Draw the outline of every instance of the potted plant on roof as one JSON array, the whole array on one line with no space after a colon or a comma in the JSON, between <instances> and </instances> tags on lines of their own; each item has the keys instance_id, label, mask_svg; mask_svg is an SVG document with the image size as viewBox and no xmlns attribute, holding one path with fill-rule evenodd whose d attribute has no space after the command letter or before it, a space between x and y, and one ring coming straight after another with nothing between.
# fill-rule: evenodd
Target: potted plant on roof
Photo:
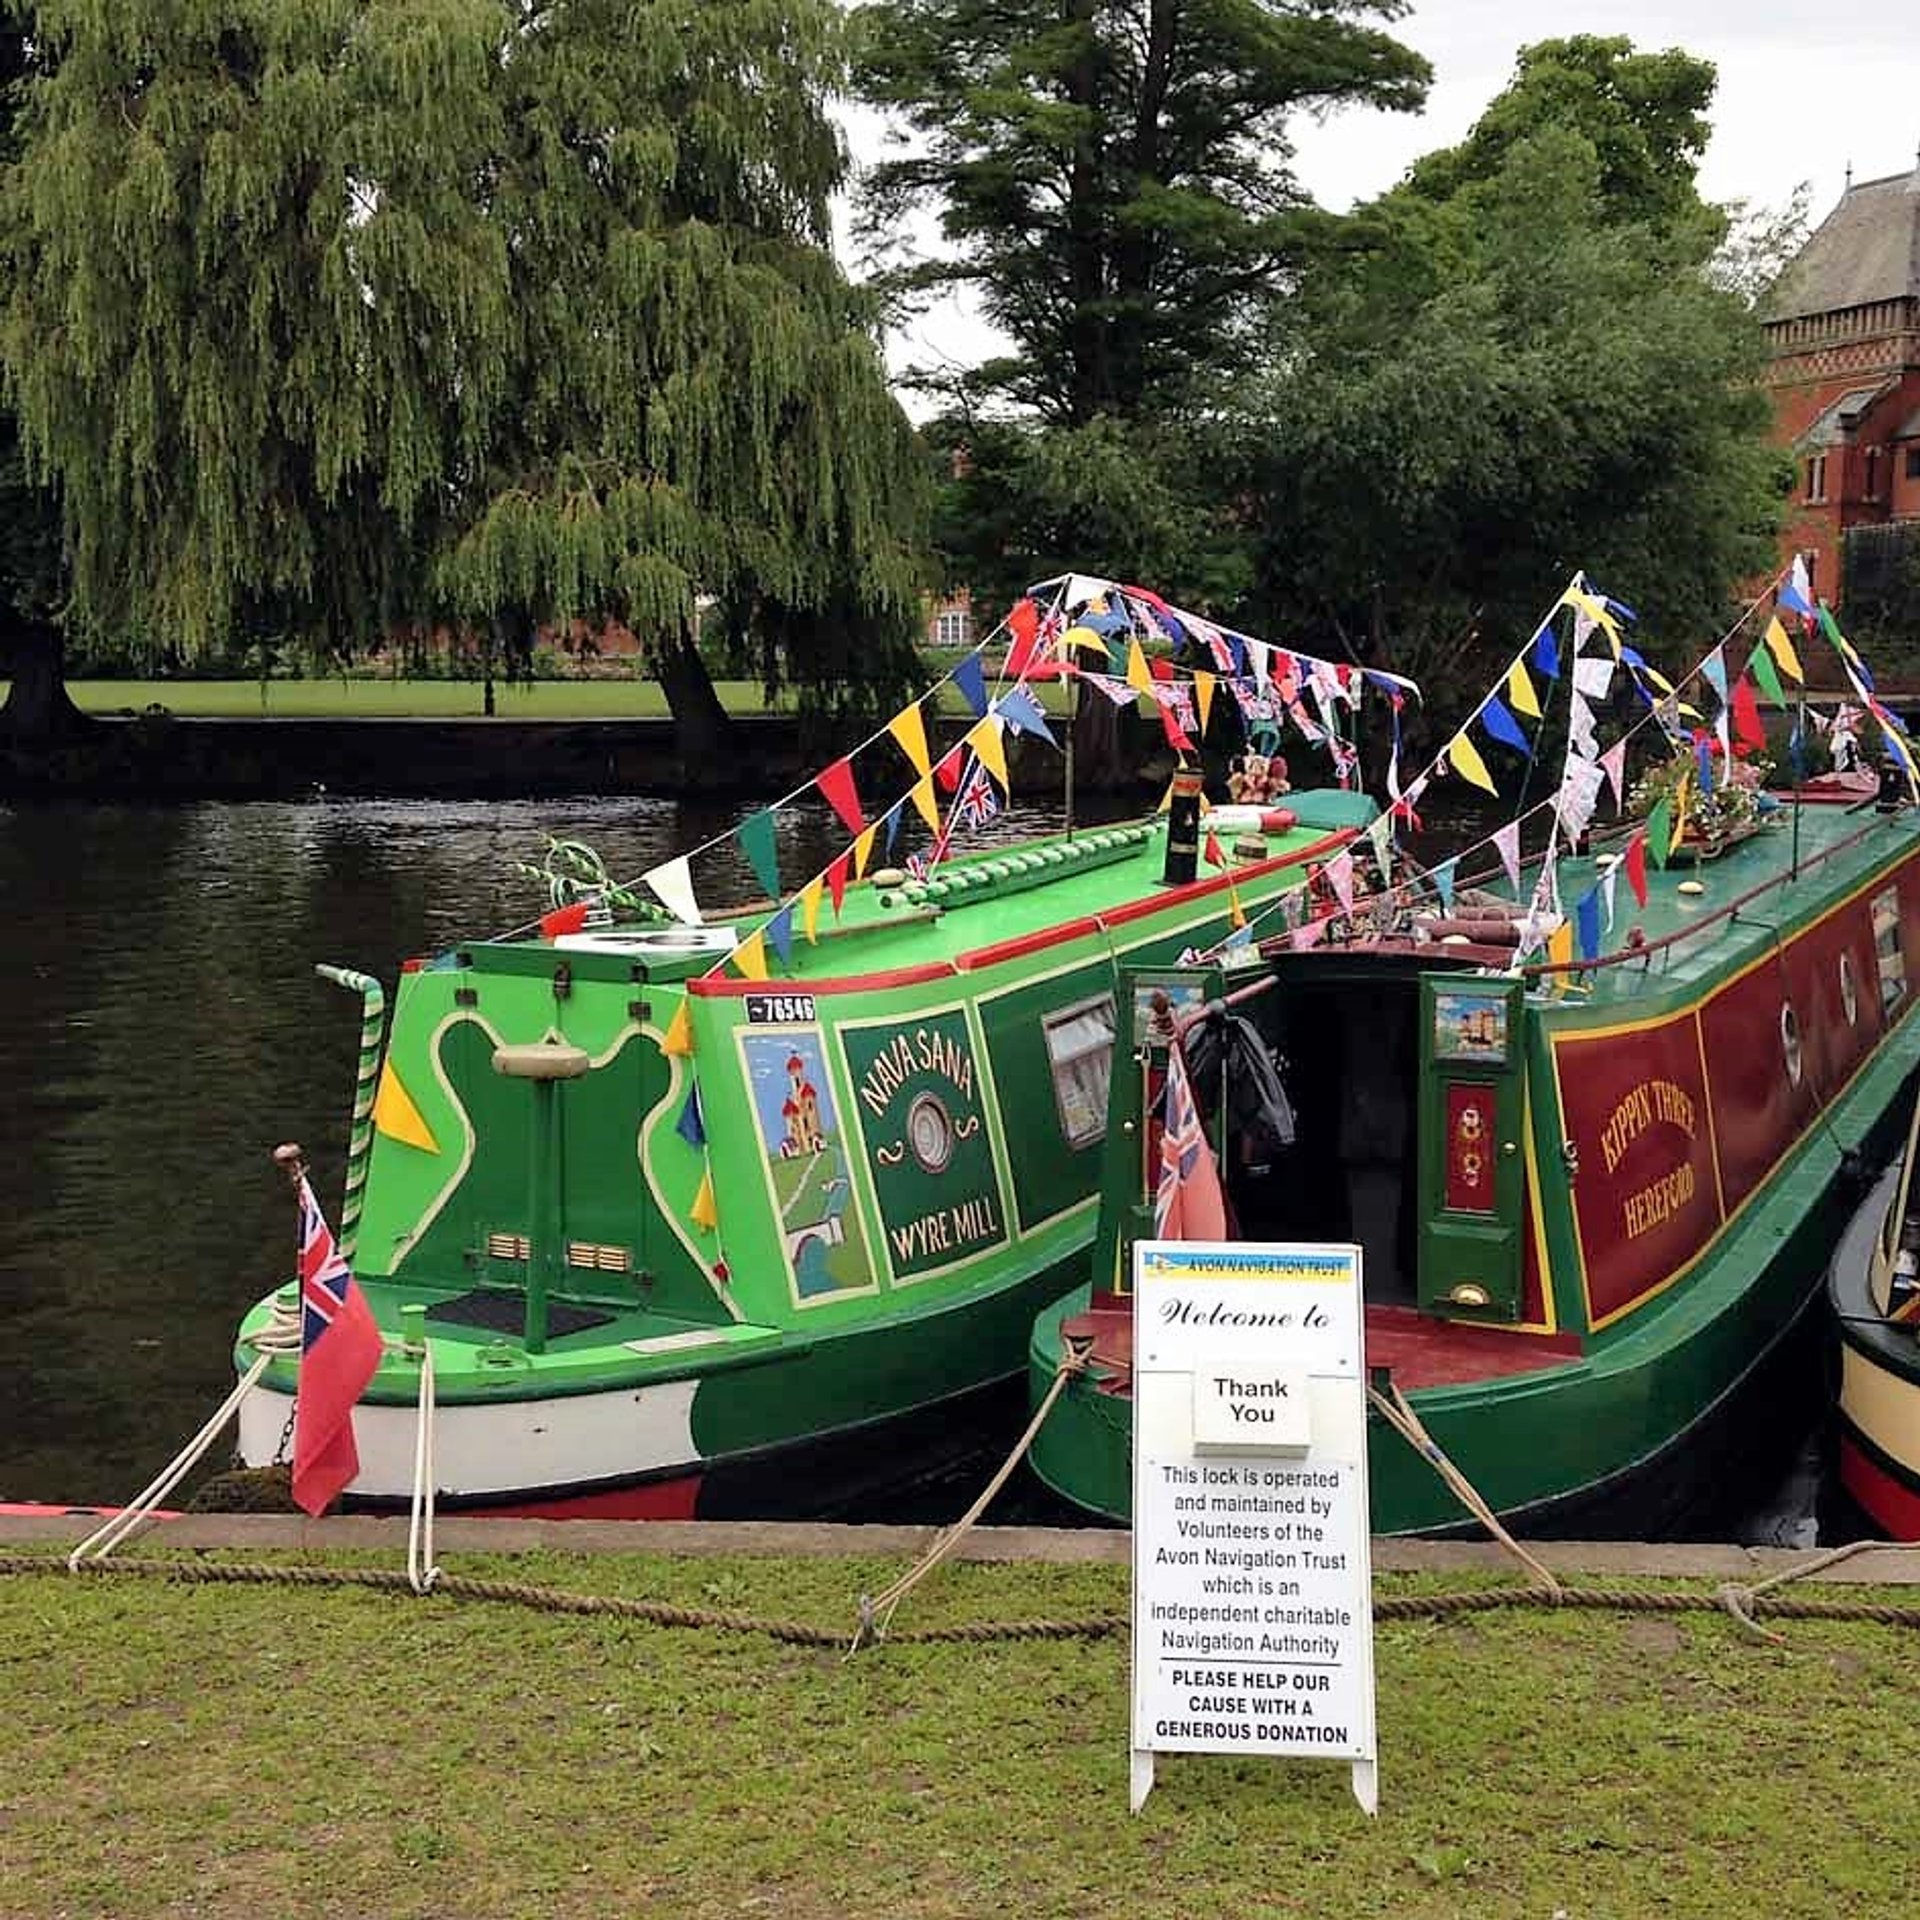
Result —
<instances>
[{"instance_id":1,"label":"potted plant on roof","mask_svg":"<svg viewBox=\"0 0 1920 1920\"><path fill-rule=\"evenodd\" d=\"M1700 729L1666 758L1649 767L1630 791L1629 811L1643 821L1665 800L1670 821L1685 820L1683 835L1670 858L1710 860L1759 831L1769 807L1764 783L1771 764L1737 741L1729 759L1715 734Z\"/></svg>"}]
</instances>

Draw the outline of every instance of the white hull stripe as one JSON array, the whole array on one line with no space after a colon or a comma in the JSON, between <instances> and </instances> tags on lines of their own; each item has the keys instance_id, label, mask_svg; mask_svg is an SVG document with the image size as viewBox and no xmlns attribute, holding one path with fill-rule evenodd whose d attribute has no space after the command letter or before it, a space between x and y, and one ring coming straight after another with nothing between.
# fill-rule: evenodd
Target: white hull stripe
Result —
<instances>
[{"instance_id":1,"label":"white hull stripe","mask_svg":"<svg viewBox=\"0 0 1920 1920\"><path fill-rule=\"evenodd\" d=\"M540 1488L622 1481L702 1462L691 1435L691 1409L698 1382L690 1379L650 1386L540 1400L439 1406L434 1439L437 1492L444 1497L499 1496ZM365 1498L406 1500L411 1495L417 1415L413 1406L362 1403L353 1414L361 1470L347 1491ZM262 1388L249 1395L240 1412L239 1454L244 1464L258 1466L272 1462L290 1407L290 1396Z\"/></svg>"}]
</instances>

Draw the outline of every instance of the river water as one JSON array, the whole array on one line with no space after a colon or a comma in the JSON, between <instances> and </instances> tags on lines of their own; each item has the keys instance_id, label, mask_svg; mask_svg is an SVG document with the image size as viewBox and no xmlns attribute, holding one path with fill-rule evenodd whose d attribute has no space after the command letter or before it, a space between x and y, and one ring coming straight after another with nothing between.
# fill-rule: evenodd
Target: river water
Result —
<instances>
[{"instance_id":1,"label":"river water","mask_svg":"<svg viewBox=\"0 0 1920 1920\"><path fill-rule=\"evenodd\" d=\"M337 1207L359 1031L359 1002L313 975L315 961L358 967L391 986L402 959L525 923L546 901L515 864L540 861L548 833L587 840L623 878L733 825L747 809L638 798L456 803L315 798L312 802L0 808L0 1006L0 1499L103 1502L130 1497L198 1426L230 1384L230 1332L244 1308L291 1271L294 1227L290 1193L268 1156L279 1141L306 1146L326 1205ZM1745 1538L1811 1539L1818 1435L1789 1481L1755 1486L1733 1533ZM818 872L844 839L825 813L796 806L780 816L782 870ZM717 856L700 869L707 898L743 898L755 890L750 872ZM986 829L987 838L1030 834L1058 824L1057 811L1025 804Z\"/></svg>"}]
</instances>

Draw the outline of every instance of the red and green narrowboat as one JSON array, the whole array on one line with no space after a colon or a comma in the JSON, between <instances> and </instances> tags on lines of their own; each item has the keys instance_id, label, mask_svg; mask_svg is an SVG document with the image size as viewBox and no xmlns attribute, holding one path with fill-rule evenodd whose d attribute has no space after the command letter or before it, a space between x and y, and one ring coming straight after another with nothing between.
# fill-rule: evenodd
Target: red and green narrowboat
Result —
<instances>
[{"instance_id":1,"label":"red and green narrowboat","mask_svg":"<svg viewBox=\"0 0 1920 1920\"><path fill-rule=\"evenodd\" d=\"M920 880L897 868L839 881L838 911L749 977L727 962L768 928L767 910L689 925L619 924L462 944L403 973L384 1055L352 1266L392 1346L354 1415L360 1465L347 1505L404 1504L412 1488L419 1367L404 1338L431 1345L437 1398L434 1471L443 1504L562 1516L833 1511L844 1494L913 1474L921 1462L897 1422L935 1441L957 1398L996 1380L1018 1383L1033 1315L1083 1273L1094 1226L1119 968L1173 961L1305 881L1307 863L1350 840L1376 811L1362 795L1325 790L1237 817L1222 866L1168 881L1168 820L1077 831L954 856ZM252 1466L283 1458L297 1375L287 1354L242 1406L240 1458ZM237 1363L251 1365L273 1305L262 1301L240 1329Z\"/></svg>"},{"instance_id":2,"label":"red and green narrowboat","mask_svg":"<svg viewBox=\"0 0 1920 1920\"><path fill-rule=\"evenodd\" d=\"M1617 886L1620 913L1602 952L1517 965L1513 939L1409 909L1306 945L1296 936L1254 942L1244 971L1148 973L1122 982L1136 1002L1171 985L1245 1021L1278 1070L1293 1116L1293 1143L1226 1130L1219 1147L1231 1229L1249 1240L1353 1240L1363 1248L1369 1366L1402 1390L1435 1441L1510 1524L1658 1538L1709 1508L1737 1450L1788 1424L1787 1395L1810 1407L1821 1386L1813 1306L1829 1254L1859 1195L1858 1175L1906 1116L1902 1096L1920 1059L1920 815L1868 783L1861 801L1841 782L1831 805L1790 797L1716 859L1650 872L1644 908ZM1164 1055L1151 1039L1116 1063L1093 1282L1037 1316L1028 1363L1035 1396L1051 1386L1068 1339L1092 1352L1039 1434L1032 1459L1043 1481L1087 1511L1121 1521L1129 1509L1131 1241L1150 1234L1157 1165L1152 1111ZM1449 1530L1465 1517L1427 1461L1376 1418L1368 1460L1376 1529L1389 1533ZM1906 1418L1875 1437L1920 1486L1920 1376L1911 1332L1848 1325L1850 1379L1862 1355L1905 1395ZM1559 863L1560 898L1590 893L1612 856L1603 851Z\"/></svg>"}]
</instances>

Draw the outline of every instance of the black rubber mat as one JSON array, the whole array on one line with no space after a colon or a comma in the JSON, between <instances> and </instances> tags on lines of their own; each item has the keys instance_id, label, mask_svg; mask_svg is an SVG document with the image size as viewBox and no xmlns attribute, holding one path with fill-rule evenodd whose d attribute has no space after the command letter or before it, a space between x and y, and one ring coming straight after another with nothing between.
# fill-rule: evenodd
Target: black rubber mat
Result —
<instances>
[{"instance_id":1,"label":"black rubber mat","mask_svg":"<svg viewBox=\"0 0 1920 1920\"><path fill-rule=\"evenodd\" d=\"M477 1289L461 1296L434 1304L428 1310L426 1319L504 1334L521 1334L525 1324L525 1303L523 1294L496 1289ZM613 1314L554 1301L547 1306L548 1338L559 1338L612 1324Z\"/></svg>"}]
</instances>

